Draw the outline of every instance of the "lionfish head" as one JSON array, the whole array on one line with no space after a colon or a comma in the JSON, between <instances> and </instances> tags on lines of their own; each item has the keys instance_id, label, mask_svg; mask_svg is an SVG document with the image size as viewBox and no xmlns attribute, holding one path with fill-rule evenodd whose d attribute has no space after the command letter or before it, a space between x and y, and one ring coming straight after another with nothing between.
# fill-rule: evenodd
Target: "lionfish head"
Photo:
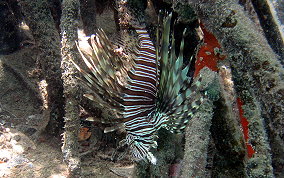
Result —
<instances>
[{"instance_id":1,"label":"lionfish head","mask_svg":"<svg viewBox=\"0 0 284 178\"><path fill-rule=\"evenodd\" d=\"M151 139L152 144L145 144L145 140L143 137L143 139L136 136L130 135L132 134L127 134L126 138L124 140L120 141L119 145L116 149L116 150L112 155L112 160L119 160L123 158L128 152L130 153L131 157L134 161L142 161L140 160L148 161L155 165L157 163L157 159L154 156L150 151L151 148L154 147L153 148L157 147L157 143Z\"/></svg>"}]
</instances>

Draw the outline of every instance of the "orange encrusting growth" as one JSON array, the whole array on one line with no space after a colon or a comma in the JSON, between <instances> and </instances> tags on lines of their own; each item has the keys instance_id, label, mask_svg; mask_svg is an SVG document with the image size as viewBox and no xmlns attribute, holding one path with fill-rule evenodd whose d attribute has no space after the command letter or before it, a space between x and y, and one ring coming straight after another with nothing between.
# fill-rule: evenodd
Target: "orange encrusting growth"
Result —
<instances>
[{"instance_id":1,"label":"orange encrusting growth","mask_svg":"<svg viewBox=\"0 0 284 178\"><path fill-rule=\"evenodd\" d=\"M213 71L217 71L218 70L217 63L218 60L222 60L225 59L225 56L221 55L220 54L215 52L221 48L221 47L218 41L215 36L211 33L209 33L204 27L202 23L201 25L200 25L204 35L204 43L199 49L196 58L195 67L195 71L194 76L197 76L202 68L207 67Z\"/></svg>"},{"instance_id":2,"label":"orange encrusting growth","mask_svg":"<svg viewBox=\"0 0 284 178\"><path fill-rule=\"evenodd\" d=\"M219 60L223 60L227 57L225 56L220 54L219 50L220 50L221 46L216 38L213 34L209 32L205 29L203 24L201 22L200 26L203 32L204 36L204 43L199 49L196 56L195 69L194 77L196 77L199 73L202 68L207 67L213 71L218 71L217 63ZM242 108L243 103L240 98L237 98L237 103L239 111L239 114L243 131L243 133L247 150L248 157L251 158L255 152L255 151L250 143L248 143L249 137L249 130L248 126L249 122L248 122L247 118L244 117L244 112Z\"/></svg>"},{"instance_id":3,"label":"orange encrusting growth","mask_svg":"<svg viewBox=\"0 0 284 178\"><path fill-rule=\"evenodd\" d=\"M243 103L241 99L239 98L237 98L237 104L239 112L240 119L243 131L243 135L244 135L245 142L247 149L248 157L251 158L255 152L255 151L250 143L248 143L249 137L249 130L248 126L249 122L248 122L247 118L244 117L244 112L242 108Z\"/></svg>"}]
</instances>

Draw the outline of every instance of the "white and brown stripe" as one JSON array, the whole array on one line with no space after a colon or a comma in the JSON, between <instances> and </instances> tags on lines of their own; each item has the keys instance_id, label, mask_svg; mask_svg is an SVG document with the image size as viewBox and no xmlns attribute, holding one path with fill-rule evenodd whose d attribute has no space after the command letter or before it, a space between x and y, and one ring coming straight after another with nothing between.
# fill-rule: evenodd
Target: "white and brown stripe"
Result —
<instances>
[{"instance_id":1,"label":"white and brown stripe","mask_svg":"<svg viewBox=\"0 0 284 178\"><path fill-rule=\"evenodd\" d=\"M151 157L149 151L150 147L155 147L156 144L154 140L156 129L151 120L154 114L156 108L157 88L158 79L157 76L157 66L156 51L154 46L146 30L144 29L135 29L139 37L139 49L137 57L135 60L135 64L132 70L128 74L128 85L124 92L124 100L123 104L125 109L124 110L124 123L129 136L126 139L132 148L131 151L132 156L136 159L143 159Z\"/></svg>"}]
</instances>

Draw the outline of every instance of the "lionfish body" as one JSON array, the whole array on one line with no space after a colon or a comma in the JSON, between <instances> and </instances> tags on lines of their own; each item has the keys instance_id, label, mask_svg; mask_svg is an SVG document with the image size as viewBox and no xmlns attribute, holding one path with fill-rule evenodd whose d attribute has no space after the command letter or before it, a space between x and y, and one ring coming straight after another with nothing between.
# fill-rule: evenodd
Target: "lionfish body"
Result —
<instances>
[{"instance_id":1,"label":"lionfish body","mask_svg":"<svg viewBox=\"0 0 284 178\"><path fill-rule=\"evenodd\" d=\"M127 145L134 160L147 159L153 163L157 161L150 151L151 148L155 148L157 144L155 140L157 138L156 133L162 126L174 132L181 132L185 127L185 125L193 115L194 111L198 108L202 101L202 96L194 91L198 84L190 85L191 77L188 76L189 66L183 67L183 51L184 41L182 40L180 47L180 53L178 57L175 54L175 42L173 37L171 41L170 28L171 14L164 20L161 42L157 41L160 47L155 48L147 32L144 28L135 28L139 38L139 49L133 65L132 69L128 70L113 51L112 45L106 36L103 31L99 30L97 34L91 37L91 46L86 43L84 48L80 46L78 48L89 71L84 70L76 64L75 65L82 73L84 77L83 82L93 93L85 95L89 98L98 102L103 106L110 108L117 116L116 120L122 122L127 132L126 139L120 142L120 147ZM117 74L127 76L126 82L121 81ZM117 68L121 69L118 73Z\"/></svg>"}]
</instances>

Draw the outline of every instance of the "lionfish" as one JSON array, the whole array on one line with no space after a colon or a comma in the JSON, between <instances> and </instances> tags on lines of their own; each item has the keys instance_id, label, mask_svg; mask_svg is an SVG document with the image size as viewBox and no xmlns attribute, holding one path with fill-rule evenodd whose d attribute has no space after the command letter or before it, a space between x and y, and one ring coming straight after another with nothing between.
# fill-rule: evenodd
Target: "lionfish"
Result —
<instances>
[{"instance_id":1,"label":"lionfish","mask_svg":"<svg viewBox=\"0 0 284 178\"><path fill-rule=\"evenodd\" d=\"M183 66L184 36L181 42L179 54L180 55L176 56L175 45L175 40L171 33L171 14L163 19L161 38L158 32L157 35L156 48L144 27L136 27L135 30L138 35L139 41L138 49L132 68L129 70L123 61L115 52L112 44L104 32L100 30L94 35L90 36L90 45L87 41L83 50L78 44L78 48L84 62L85 68L81 67L75 63L76 68L82 73L82 83L92 92L84 96L97 102L102 106L111 109L116 116L113 122L118 122L122 123L127 133L126 138L120 142L118 148L127 147L132 157L135 161L142 160L148 160L154 164L156 163L156 159L150 151L151 148L157 148L157 131L163 127L175 133L179 133L184 130L188 121L193 117L194 113L202 103L203 98L200 93L195 91L201 81L192 83L192 78L188 74L190 69L190 65ZM122 79L124 75L125 80Z\"/></svg>"}]
</instances>

